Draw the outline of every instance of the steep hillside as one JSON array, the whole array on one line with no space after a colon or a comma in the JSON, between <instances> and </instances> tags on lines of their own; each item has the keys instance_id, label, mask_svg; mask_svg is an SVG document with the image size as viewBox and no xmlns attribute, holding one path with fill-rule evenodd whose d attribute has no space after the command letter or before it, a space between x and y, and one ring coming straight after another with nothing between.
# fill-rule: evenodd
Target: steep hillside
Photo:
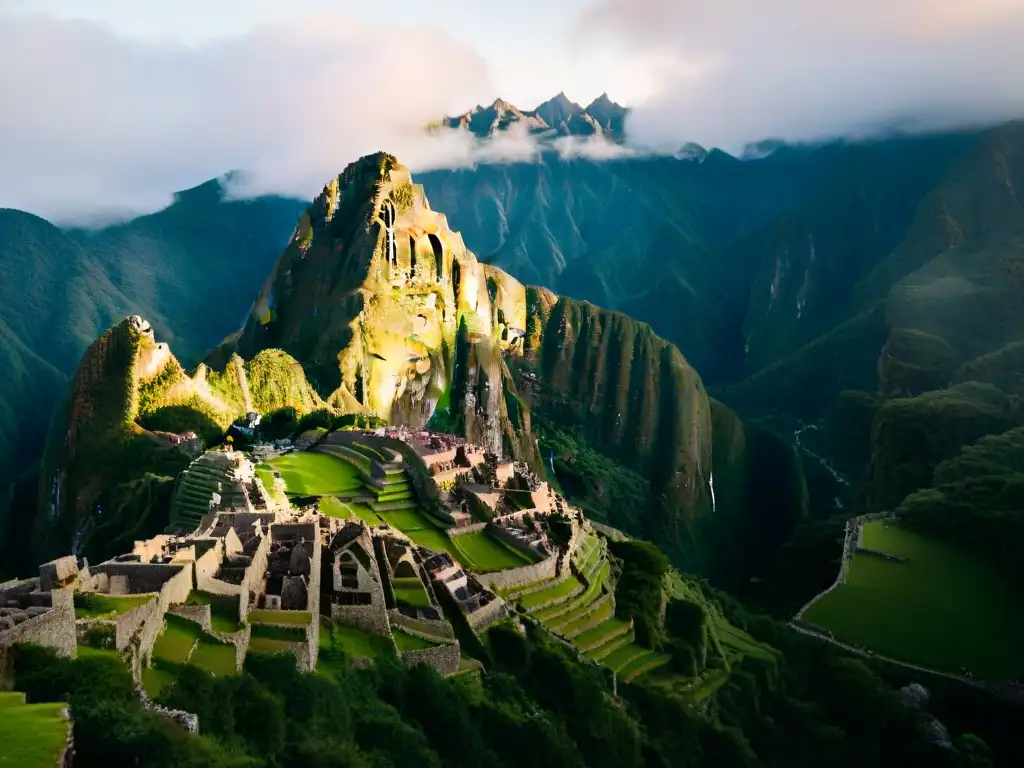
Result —
<instances>
[{"instance_id":1,"label":"steep hillside","mask_svg":"<svg viewBox=\"0 0 1024 768\"><path fill-rule=\"evenodd\" d=\"M139 314L150 319L161 338L171 340L184 361L191 365L238 325L266 273L292 229L303 203L279 198L260 198L250 201L227 200L222 183L214 181L178 194L173 204L163 211L98 231L62 230L42 219L20 211L0 210L0 364L7 378L0 392L0 486L4 486L38 457L56 401L84 350L100 333L126 315Z\"/></svg>"},{"instance_id":2,"label":"steep hillside","mask_svg":"<svg viewBox=\"0 0 1024 768\"><path fill-rule=\"evenodd\" d=\"M205 445L219 440L232 422L253 408L268 413L288 405L306 413L324 404L306 381L297 362L278 350L267 350L245 363L235 356L221 372L200 365L192 374L186 373L166 343L157 342L148 321L133 315L109 329L86 350L51 427L40 472L38 512L34 524L33 547L42 553L61 552L71 546L76 553L107 554L139 535L157 533L166 526L169 500L176 477ZM17 507L10 514L31 516L31 510ZM25 529L24 521L16 520L13 527Z\"/></svg>"}]
</instances>

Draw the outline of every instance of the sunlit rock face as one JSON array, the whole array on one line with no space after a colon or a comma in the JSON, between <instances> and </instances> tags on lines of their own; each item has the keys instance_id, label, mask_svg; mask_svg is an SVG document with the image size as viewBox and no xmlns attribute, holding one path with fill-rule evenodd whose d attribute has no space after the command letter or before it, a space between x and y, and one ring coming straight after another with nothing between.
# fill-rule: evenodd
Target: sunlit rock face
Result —
<instances>
[{"instance_id":1,"label":"sunlit rock face","mask_svg":"<svg viewBox=\"0 0 1024 768\"><path fill-rule=\"evenodd\" d=\"M491 415L501 411L501 353L520 351L526 322L526 289L507 274L480 264L442 214L432 211L420 186L413 183L409 171L390 155L379 153L353 163L326 187L301 218L290 243L254 305L237 348L244 358L268 347L279 347L297 357L320 392L332 392L330 402L341 410L372 413L393 423L423 426L452 389L459 325L466 323L466 339L474 352L467 356L471 385L479 385L482 398L496 398Z\"/></svg>"}]
</instances>

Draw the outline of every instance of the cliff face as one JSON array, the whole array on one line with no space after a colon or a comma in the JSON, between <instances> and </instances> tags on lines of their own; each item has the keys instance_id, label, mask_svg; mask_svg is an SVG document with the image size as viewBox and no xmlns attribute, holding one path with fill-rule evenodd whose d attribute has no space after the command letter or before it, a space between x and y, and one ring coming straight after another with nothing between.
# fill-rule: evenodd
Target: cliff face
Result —
<instances>
[{"instance_id":1,"label":"cliff face","mask_svg":"<svg viewBox=\"0 0 1024 768\"><path fill-rule=\"evenodd\" d=\"M138 316L130 316L108 330L86 350L72 380L66 399L54 419L40 471L39 511L35 520L34 544L43 551L66 552L70 541L79 553L95 554L113 550L136 534L156 533L166 525L166 504L173 481L203 444L220 437L232 422L250 409L265 412L289 405L304 412L323 405L293 358L278 350L267 350L246 363L235 355L220 372L201 365L192 374L186 373L166 343L157 342L149 322ZM180 439L191 432L197 436L191 443Z\"/></svg>"},{"instance_id":2,"label":"cliff face","mask_svg":"<svg viewBox=\"0 0 1024 768\"><path fill-rule=\"evenodd\" d=\"M701 381L676 348L625 315L557 296L542 288L528 288L502 270L480 263L448 225L445 215L432 211L422 190L393 156L379 154L360 159L330 183L302 216L291 241L256 302L235 349L244 358L267 348L280 348L295 357L330 404L341 411L370 413L393 423L454 429L500 453L536 462L538 458L530 427L530 411L536 407L548 417L583 429L595 445L651 479L653 489L670 511L663 527L675 537L682 520L709 509L712 466L710 408Z\"/></svg>"},{"instance_id":3,"label":"cliff face","mask_svg":"<svg viewBox=\"0 0 1024 768\"><path fill-rule=\"evenodd\" d=\"M461 422L470 437L501 452L506 419L503 353L517 355L526 321L525 287L508 276L479 263L440 213L432 211L422 191L395 157L380 153L359 160L330 182L301 218L292 239L254 305L236 349L245 358L264 348L282 348L299 360L320 392L330 392L329 402L342 411L371 413L393 423L424 426L439 408Z\"/></svg>"}]
</instances>

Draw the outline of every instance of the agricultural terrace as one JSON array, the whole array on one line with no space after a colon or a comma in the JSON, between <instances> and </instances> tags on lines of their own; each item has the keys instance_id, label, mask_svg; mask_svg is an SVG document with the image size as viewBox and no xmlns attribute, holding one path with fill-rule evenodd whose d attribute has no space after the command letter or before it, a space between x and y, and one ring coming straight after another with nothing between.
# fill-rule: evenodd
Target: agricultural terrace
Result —
<instances>
[{"instance_id":1,"label":"agricultural terrace","mask_svg":"<svg viewBox=\"0 0 1024 768\"><path fill-rule=\"evenodd\" d=\"M22 692L0 692L0 765L22 768L51 768L58 764L58 758L66 744L68 724L62 715L68 705L62 702L26 704Z\"/></svg>"},{"instance_id":2,"label":"agricultural terrace","mask_svg":"<svg viewBox=\"0 0 1024 768\"><path fill-rule=\"evenodd\" d=\"M151 696L156 696L166 685L174 680L179 665L187 663L201 668L216 676L226 676L236 674L235 648L204 632L198 623L167 613L165 628L158 638L154 647L152 657L153 667L143 670L142 681L144 687Z\"/></svg>"},{"instance_id":3,"label":"agricultural terrace","mask_svg":"<svg viewBox=\"0 0 1024 768\"><path fill-rule=\"evenodd\" d=\"M907 559L901 563L860 551L853 555L846 582L812 603L803 616L804 622L832 632L837 640L869 648L878 654L929 668L956 673L965 667L973 674L985 679L1000 680L1024 678L1024 616L1017 596L986 563L954 547L877 520L864 526L861 546Z\"/></svg>"},{"instance_id":4,"label":"agricultural terrace","mask_svg":"<svg viewBox=\"0 0 1024 768\"><path fill-rule=\"evenodd\" d=\"M113 619L153 600L156 595L150 594L123 596L114 596L102 594L76 592L73 597L76 617L80 619Z\"/></svg>"},{"instance_id":5,"label":"agricultural terrace","mask_svg":"<svg viewBox=\"0 0 1024 768\"><path fill-rule=\"evenodd\" d=\"M269 460L267 465L281 474L288 496L313 496L342 495L360 490L363 486L358 470L353 464L331 455L324 453L308 451L285 454Z\"/></svg>"},{"instance_id":6,"label":"agricultural terrace","mask_svg":"<svg viewBox=\"0 0 1024 768\"><path fill-rule=\"evenodd\" d=\"M451 553L463 566L480 573L484 573L508 569L530 564L536 561L526 554L497 539L486 530L462 535L451 538Z\"/></svg>"},{"instance_id":7,"label":"agricultural terrace","mask_svg":"<svg viewBox=\"0 0 1024 768\"><path fill-rule=\"evenodd\" d=\"M517 604L548 630L569 640L581 653L613 670L622 680L631 681L665 664L669 657L635 643L635 632L630 624L614 616L613 586L610 581L611 567L606 547L601 537L594 533L587 533L573 556L574 573L505 591L504 598Z\"/></svg>"}]
</instances>

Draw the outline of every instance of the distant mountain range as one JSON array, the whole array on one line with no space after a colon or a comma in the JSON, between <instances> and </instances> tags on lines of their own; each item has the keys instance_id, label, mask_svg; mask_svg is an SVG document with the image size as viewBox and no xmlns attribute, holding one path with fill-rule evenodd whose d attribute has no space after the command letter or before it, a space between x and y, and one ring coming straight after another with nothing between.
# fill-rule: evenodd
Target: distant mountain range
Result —
<instances>
[{"instance_id":1,"label":"distant mountain range","mask_svg":"<svg viewBox=\"0 0 1024 768\"><path fill-rule=\"evenodd\" d=\"M436 126L466 131L480 138L490 137L513 126L524 125L530 133L580 137L601 136L615 142L621 142L625 139L624 126L629 110L613 101L604 93L585 107L569 100L564 92L560 93L532 110L523 110L500 98L487 106L478 106L460 115L446 117Z\"/></svg>"}]
</instances>

